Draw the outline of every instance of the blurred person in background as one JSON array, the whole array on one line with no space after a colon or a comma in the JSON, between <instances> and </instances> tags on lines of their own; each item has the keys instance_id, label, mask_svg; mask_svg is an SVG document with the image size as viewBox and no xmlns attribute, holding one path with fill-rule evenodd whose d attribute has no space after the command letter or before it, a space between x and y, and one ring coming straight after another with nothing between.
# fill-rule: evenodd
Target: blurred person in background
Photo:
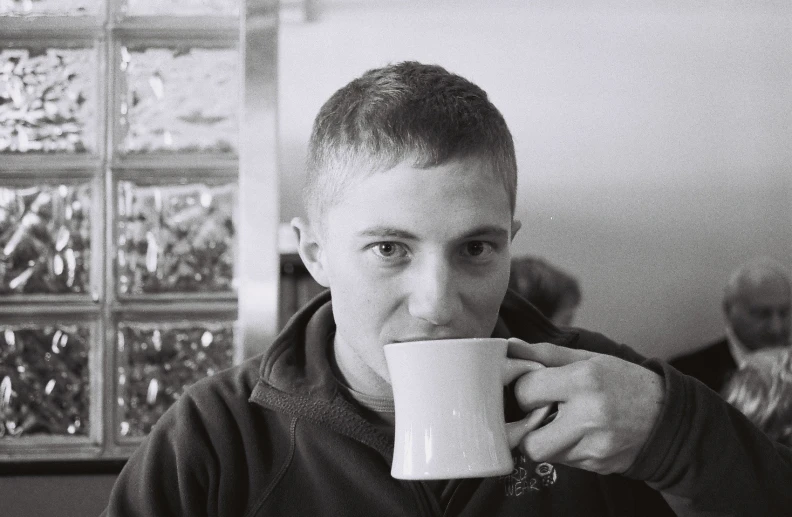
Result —
<instances>
[{"instance_id":1,"label":"blurred person in background","mask_svg":"<svg viewBox=\"0 0 792 517\"><path fill-rule=\"evenodd\" d=\"M758 352L747 359L744 366L736 371L723 389L723 395L726 400L745 415L770 438L788 447L792 447L792 355L788 348L774 348Z\"/></svg>"},{"instance_id":2,"label":"blurred person in background","mask_svg":"<svg viewBox=\"0 0 792 517\"><path fill-rule=\"evenodd\" d=\"M790 346L790 327L791 289L789 277L781 264L770 258L758 258L745 263L733 272L726 286L722 306L726 321L725 336L702 349L671 359L670 364L682 372L698 379L714 390L720 392L733 373L744 364L749 356L761 350Z\"/></svg>"},{"instance_id":3,"label":"blurred person in background","mask_svg":"<svg viewBox=\"0 0 792 517\"><path fill-rule=\"evenodd\" d=\"M532 304L546 317L558 326L567 326L571 325L581 301L581 291L577 278L538 257L525 256L512 259L509 287Z\"/></svg>"}]
</instances>

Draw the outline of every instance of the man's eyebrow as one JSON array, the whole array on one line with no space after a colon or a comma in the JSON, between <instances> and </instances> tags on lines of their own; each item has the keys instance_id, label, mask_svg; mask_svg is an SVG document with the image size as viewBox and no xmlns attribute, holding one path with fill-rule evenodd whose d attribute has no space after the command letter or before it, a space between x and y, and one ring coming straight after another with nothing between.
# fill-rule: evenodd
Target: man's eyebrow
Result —
<instances>
[{"instance_id":1,"label":"man's eyebrow","mask_svg":"<svg viewBox=\"0 0 792 517\"><path fill-rule=\"evenodd\" d=\"M477 228L469 232L462 236L462 239L467 239L475 237L483 237L507 239L510 233L508 230L498 226L482 226L484 227Z\"/></svg>"},{"instance_id":2,"label":"man's eyebrow","mask_svg":"<svg viewBox=\"0 0 792 517\"><path fill-rule=\"evenodd\" d=\"M358 237L363 237L390 238L408 240L418 240L417 236L407 231L392 227L384 226L376 226L365 229L358 233ZM502 227L496 226L483 226L474 229L466 233L458 239L461 240L479 237L485 237L497 239L508 239L510 232Z\"/></svg>"},{"instance_id":3,"label":"man's eyebrow","mask_svg":"<svg viewBox=\"0 0 792 517\"><path fill-rule=\"evenodd\" d=\"M358 233L359 238L360 237L394 238L408 240L417 240L418 237L407 231L396 228L385 226L376 226L374 227L367 228Z\"/></svg>"}]
</instances>

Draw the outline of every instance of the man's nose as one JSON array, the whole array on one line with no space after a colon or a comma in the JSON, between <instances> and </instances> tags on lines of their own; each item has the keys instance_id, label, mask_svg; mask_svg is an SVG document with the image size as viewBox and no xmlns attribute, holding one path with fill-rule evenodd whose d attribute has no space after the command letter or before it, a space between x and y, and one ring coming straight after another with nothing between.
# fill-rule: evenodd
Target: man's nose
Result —
<instances>
[{"instance_id":1,"label":"man's nose","mask_svg":"<svg viewBox=\"0 0 792 517\"><path fill-rule=\"evenodd\" d=\"M443 326L450 324L461 308L461 302L452 266L442 259L428 260L413 277L409 302L409 311L412 316L426 321L434 325Z\"/></svg>"}]
</instances>

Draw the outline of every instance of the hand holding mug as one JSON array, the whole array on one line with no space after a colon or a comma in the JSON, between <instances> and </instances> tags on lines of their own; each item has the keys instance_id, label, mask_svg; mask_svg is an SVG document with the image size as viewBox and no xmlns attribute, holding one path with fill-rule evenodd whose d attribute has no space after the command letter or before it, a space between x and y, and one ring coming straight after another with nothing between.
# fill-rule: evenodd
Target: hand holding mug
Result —
<instances>
[{"instance_id":1,"label":"hand holding mug","mask_svg":"<svg viewBox=\"0 0 792 517\"><path fill-rule=\"evenodd\" d=\"M394 395L395 415L395 440L392 471L393 477L404 479L442 479L491 476L507 474L513 470L512 449L516 448L523 436L541 424L549 411L549 407L535 408L521 421L505 423L503 387L527 372L541 369L542 365L534 361L507 358L507 340L494 338L462 339L419 341L389 344L384 348Z\"/></svg>"},{"instance_id":2,"label":"hand holding mug","mask_svg":"<svg viewBox=\"0 0 792 517\"><path fill-rule=\"evenodd\" d=\"M641 366L612 356L561 347L546 343L530 344L512 337L509 341L509 356L540 362L546 367L522 376L516 384L515 393L521 408L527 411L558 402L558 414L552 422L524 436L520 448L533 460L560 463L602 474L623 473L632 465L658 419L664 398L664 380L657 374Z\"/></svg>"}]
</instances>

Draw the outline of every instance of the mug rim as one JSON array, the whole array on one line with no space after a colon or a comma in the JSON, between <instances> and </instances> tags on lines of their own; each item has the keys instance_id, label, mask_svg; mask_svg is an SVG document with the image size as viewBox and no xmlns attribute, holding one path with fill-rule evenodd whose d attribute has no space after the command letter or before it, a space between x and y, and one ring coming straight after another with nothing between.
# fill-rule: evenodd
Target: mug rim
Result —
<instances>
[{"instance_id":1,"label":"mug rim","mask_svg":"<svg viewBox=\"0 0 792 517\"><path fill-rule=\"evenodd\" d=\"M430 343L438 345L452 346L456 346L473 343L478 344L485 341L508 342L508 339L504 338L490 337L472 337L470 338L431 339L410 341L394 342L386 344L383 348L404 348L421 344Z\"/></svg>"}]
</instances>

